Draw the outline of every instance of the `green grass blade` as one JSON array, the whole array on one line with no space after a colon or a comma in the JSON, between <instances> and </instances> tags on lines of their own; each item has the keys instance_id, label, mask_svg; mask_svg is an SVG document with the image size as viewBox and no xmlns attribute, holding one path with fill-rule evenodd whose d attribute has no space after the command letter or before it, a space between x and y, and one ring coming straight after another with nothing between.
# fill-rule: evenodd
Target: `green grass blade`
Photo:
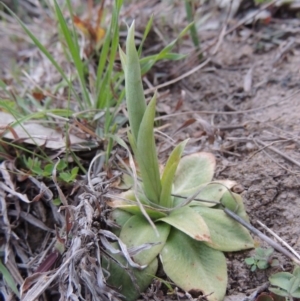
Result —
<instances>
[{"instance_id":1,"label":"green grass blade","mask_svg":"<svg viewBox=\"0 0 300 301\"><path fill-rule=\"evenodd\" d=\"M5 7L14 17L18 22L21 26L25 32L31 39L32 41L39 50L45 55L60 74L62 77L67 83L77 100L79 104L81 103L80 99L77 94L72 84L61 67L50 53L40 42L28 28L20 19L17 15L6 6L3 4Z\"/></svg>"},{"instance_id":2,"label":"green grass blade","mask_svg":"<svg viewBox=\"0 0 300 301\"><path fill-rule=\"evenodd\" d=\"M19 297L20 297L19 291L17 287L13 278L8 270L3 264L1 260L0 261L0 272L3 276L3 277L7 284L14 293Z\"/></svg>"},{"instance_id":3,"label":"green grass blade","mask_svg":"<svg viewBox=\"0 0 300 301\"><path fill-rule=\"evenodd\" d=\"M111 102L112 96L110 89L110 83L112 76L114 64L118 49L119 41L119 16L120 10L123 4L123 0L115 0L114 8L113 9L111 22L108 30L107 30L99 59L97 71L97 79L96 83L97 99L96 108L108 108L112 106Z\"/></svg>"},{"instance_id":4,"label":"green grass blade","mask_svg":"<svg viewBox=\"0 0 300 301\"><path fill-rule=\"evenodd\" d=\"M144 64L142 66L142 74L144 74L148 72L153 66L157 61L164 59L174 58L174 54L171 54L170 56L171 51L175 45L178 41L180 39L185 35L192 25L193 24L189 24L183 29L176 39L171 42L161 50L158 54L153 56L153 55L148 58L147 57L142 59L142 61ZM177 57L180 58L180 55Z\"/></svg>"},{"instance_id":5,"label":"green grass blade","mask_svg":"<svg viewBox=\"0 0 300 301\"><path fill-rule=\"evenodd\" d=\"M72 58L73 62L78 73L78 75L83 96L85 103L85 109L90 108L91 108L91 102L87 88L84 73L84 65L80 57L80 52L77 39L72 37L71 33L65 19L59 6L56 0L54 2L54 4L55 10L59 25L62 32ZM69 0L67 2L70 12L71 16L73 16L70 3ZM73 34L76 38L77 36L75 30L73 30Z\"/></svg>"},{"instance_id":6,"label":"green grass blade","mask_svg":"<svg viewBox=\"0 0 300 301\"><path fill-rule=\"evenodd\" d=\"M185 0L185 7L187 19L192 25L191 24L190 31L191 37L194 45L197 50L200 50L200 42L198 36L196 27L194 21L192 3L190 3L194 0ZM199 58L200 60L201 58L201 54Z\"/></svg>"},{"instance_id":7,"label":"green grass blade","mask_svg":"<svg viewBox=\"0 0 300 301\"><path fill-rule=\"evenodd\" d=\"M147 24L143 35L142 40L139 47L138 51L138 55L141 56L143 45L151 29L153 22L153 16L152 14Z\"/></svg>"}]
</instances>

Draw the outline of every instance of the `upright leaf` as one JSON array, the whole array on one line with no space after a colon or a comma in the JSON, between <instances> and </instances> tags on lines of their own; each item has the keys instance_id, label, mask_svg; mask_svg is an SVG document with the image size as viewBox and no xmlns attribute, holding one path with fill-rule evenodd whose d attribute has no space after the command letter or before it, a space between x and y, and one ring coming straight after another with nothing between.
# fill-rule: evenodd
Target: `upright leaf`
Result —
<instances>
[{"instance_id":1,"label":"upright leaf","mask_svg":"<svg viewBox=\"0 0 300 301\"><path fill-rule=\"evenodd\" d=\"M147 108L141 123L139 132L137 140L137 161L140 169L143 185L144 183L144 191L149 200L157 204L159 203L161 192L161 186L159 168L158 160L156 150L153 126L155 114L156 95L154 95Z\"/></svg>"},{"instance_id":2,"label":"upright leaf","mask_svg":"<svg viewBox=\"0 0 300 301\"><path fill-rule=\"evenodd\" d=\"M126 42L126 60L124 55L120 56L123 57L122 62L123 67L125 76L125 81L126 99L129 121L132 132L135 139L137 140L140 124L142 120L144 113L146 109L146 103L142 84L141 75L140 64L139 59L134 40L134 30L135 28L134 21L128 31L128 34Z\"/></svg>"},{"instance_id":3,"label":"upright leaf","mask_svg":"<svg viewBox=\"0 0 300 301\"><path fill-rule=\"evenodd\" d=\"M163 172L161 180L162 189L160 199L160 205L166 207L172 207L172 197L171 195L174 177L183 151L186 144L188 140L183 141L183 142L176 146L169 157Z\"/></svg>"}]
</instances>

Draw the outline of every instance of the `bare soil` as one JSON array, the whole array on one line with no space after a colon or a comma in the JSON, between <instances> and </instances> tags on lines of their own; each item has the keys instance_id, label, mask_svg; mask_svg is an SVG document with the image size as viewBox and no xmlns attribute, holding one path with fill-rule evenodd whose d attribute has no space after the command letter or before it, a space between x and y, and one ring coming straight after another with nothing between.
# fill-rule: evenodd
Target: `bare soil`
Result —
<instances>
[{"instance_id":1,"label":"bare soil","mask_svg":"<svg viewBox=\"0 0 300 301\"><path fill-rule=\"evenodd\" d=\"M203 114L195 113L173 119L171 128L175 129L185 122L191 117L197 121L179 133L177 137L190 136L190 151L208 150L214 153L218 160L218 169L215 177L232 179L237 181L245 203L252 225L262 230L257 221L261 221L297 251L300 251L300 212L299 208L300 202L299 177L300 169L299 137L300 123L300 79L299 68L300 64L298 35L288 35L286 29L296 23L300 24L298 20L277 20L257 30L243 28L225 37L212 63L181 82L180 86L187 94L182 108L187 111L203 111ZM267 270L251 272L243 260L254 252L227 254L229 275L228 296L239 294L239 301L269 280L268 276L279 269L273 268ZM292 269L291 261L280 254L275 253L283 269L288 271ZM275 32L281 32L284 37L278 45L269 45ZM268 43L269 50L258 50L258 43ZM268 246L259 239L255 238L257 246ZM269 42L259 38L267 32ZM290 42L291 46L284 53L283 48ZM248 34L245 39L240 35L246 30ZM248 88L250 77L252 82ZM180 93L178 88L176 95Z\"/></svg>"}]
</instances>

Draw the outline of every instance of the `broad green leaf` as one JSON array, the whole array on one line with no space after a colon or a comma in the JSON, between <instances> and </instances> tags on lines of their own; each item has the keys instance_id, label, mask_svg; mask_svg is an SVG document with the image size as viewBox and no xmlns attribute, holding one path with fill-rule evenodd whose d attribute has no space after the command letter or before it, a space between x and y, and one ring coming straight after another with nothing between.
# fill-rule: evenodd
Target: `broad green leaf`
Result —
<instances>
[{"instance_id":1,"label":"broad green leaf","mask_svg":"<svg viewBox=\"0 0 300 301\"><path fill-rule=\"evenodd\" d=\"M19 291L16 285L16 283L13 278L9 271L6 267L2 262L0 259L0 272L2 275L2 277L10 288L18 297L20 296Z\"/></svg>"},{"instance_id":2,"label":"broad green leaf","mask_svg":"<svg viewBox=\"0 0 300 301\"><path fill-rule=\"evenodd\" d=\"M191 208L187 206L181 208L173 210L169 216L159 219L159 220L169 224L179 230L183 232L192 238L199 241L210 241L210 232L203 218Z\"/></svg>"},{"instance_id":3,"label":"broad green leaf","mask_svg":"<svg viewBox=\"0 0 300 301\"><path fill-rule=\"evenodd\" d=\"M110 273L107 283L118 289L121 294L126 297L126 301L135 301L139 297L142 292L146 290L151 283L154 275L156 274L158 266L158 260L155 258L144 270L140 270L129 267L125 268L120 266L115 262L111 260L108 263L107 259L103 259L102 266ZM115 258L125 266L128 266L126 263L126 260L119 255L113 255L114 259ZM136 285L133 284L132 279L133 277ZM132 278L128 275L131 274Z\"/></svg>"},{"instance_id":4,"label":"broad green leaf","mask_svg":"<svg viewBox=\"0 0 300 301\"><path fill-rule=\"evenodd\" d=\"M242 250L254 247L252 238L248 230L228 216L223 210L219 209L214 209L201 206L193 206L195 207L190 207L193 211L201 215L201 216L207 225L211 236L211 242L205 242L210 247L222 251L229 252Z\"/></svg>"},{"instance_id":5,"label":"broad green leaf","mask_svg":"<svg viewBox=\"0 0 300 301\"><path fill-rule=\"evenodd\" d=\"M299 266L295 266L293 273L294 276L298 278L300 278L300 267Z\"/></svg>"},{"instance_id":6,"label":"broad green leaf","mask_svg":"<svg viewBox=\"0 0 300 301\"><path fill-rule=\"evenodd\" d=\"M251 268L251 272L254 272L256 270L257 266L255 265L254 264Z\"/></svg>"},{"instance_id":7,"label":"broad green leaf","mask_svg":"<svg viewBox=\"0 0 300 301\"><path fill-rule=\"evenodd\" d=\"M257 263L257 267L262 270L265 269L267 269L269 266L268 262L264 260L259 260Z\"/></svg>"},{"instance_id":8,"label":"broad green leaf","mask_svg":"<svg viewBox=\"0 0 300 301\"><path fill-rule=\"evenodd\" d=\"M300 298L300 289L299 288L297 289L290 294L295 298Z\"/></svg>"},{"instance_id":9,"label":"broad green leaf","mask_svg":"<svg viewBox=\"0 0 300 301\"><path fill-rule=\"evenodd\" d=\"M110 214L110 216L109 216L112 221L120 227L112 227L113 233L115 234L119 237L121 230L121 229L124 225L132 216L130 213L120 209L114 209Z\"/></svg>"},{"instance_id":10,"label":"broad green leaf","mask_svg":"<svg viewBox=\"0 0 300 301\"><path fill-rule=\"evenodd\" d=\"M120 239L126 244L127 248L136 247L142 245L146 243L151 243L158 244L151 247L150 249L142 251L133 257L135 262L139 263L141 265L149 264L155 258L156 258L161 251L166 241L170 231L171 227L167 224L159 222L155 224L159 235L158 237L152 227L144 217L138 216L132 216L125 224L122 229L120 235Z\"/></svg>"},{"instance_id":11,"label":"broad green leaf","mask_svg":"<svg viewBox=\"0 0 300 301\"><path fill-rule=\"evenodd\" d=\"M179 194L184 191L192 189L202 184L207 183L211 181L214 173L215 165L215 159L213 155L209 153L201 152L202 153L197 153L183 157L180 161L175 175L174 182L174 193Z\"/></svg>"},{"instance_id":12,"label":"broad green leaf","mask_svg":"<svg viewBox=\"0 0 300 301\"><path fill-rule=\"evenodd\" d=\"M122 60L125 77L125 81L126 99L129 121L131 130L136 141L137 140L140 127L144 114L146 110L146 102L143 89L141 77L141 73L139 59L135 44L134 37L135 25L134 27L134 21L128 31L128 34L126 42L126 59L124 59L124 54Z\"/></svg>"},{"instance_id":13,"label":"broad green leaf","mask_svg":"<svg viewBox=\"0 0 300 301\"><path fill-rule=\"evenodd\" d=\"M203 243L195 240L186 235L180 231L172 229L165 245L160 255L164 270L168 277L178 286L185 291L201 292L205 295L208 295L207 299L211 301L222 301L225 295L227 282L227 276L226 259L222 252L210 248Z\"/></svg>"},{"instance_id":14,"label":"broad green leaf","mask_svg":"<svg viewBox=\"0 0 300 301\"><path fill-rule=\"evenodd\" d=\"M168 159L161 178L161 183L162 189L160 199L160 205L164 207L168 207L168 208L172 207L172 201L173 199L171 195L175 173L177 169L183 151L186 144L188 140L185 140L175 147Z\"/></svg>"},{"instance_id":15,"label":"broad green leaf","mask_svg":"<svg viewBox=\"0 0 300 301\"><path fill-rule=\"evenodd\" d=\"M266 248L262 248L258 247L260 248L256 248L255 253L255 258L263 260L266 260L273 254L274 250L273 248L269 248L265 249Z\"/></svg>"},{"instance_id":16,"label":"broad green leaf","mask_svg":"<svg viewBox=\"0 0 300 301\"><path fill-rule=\"evenodd\" d=\"M275 274L274 274L269 277L269 281L272 286L276 286L286 291L288 290L289 284L290 281L293 276L291 273L285 272L280 272Z\"/></svg>"},{"instance_id":17,"label":"broad green leaf","mask_svg":"<svg viewBox=\"0 0 300 301\"><path fill-rule=\"evenodd\" d=\"M245 263L248 265L254 265L256 262L254 258L252 257L247 258L245 259Z\"/></svg>"},{"instance_id":18,"label":"broad green leaf","mask_svg":"<svg viewBox=\"0 0 300 301\"><path fill-rule=\"evenodd\" d=\"M161 186L159 168L158 160L157 156L155 143L153 126L155 114L156 95L154 95L147 108L141 122L138 136L137 141L137 160L141 174L142 181L144 186L144 192L148 199L154 203L159 204L160 195L161 193Z\"/></svg>"},{"instance_id":19,"label":"broad green leaf","mask_svg":"<svg viewBox=\"0 0 300 301\"><path fill-rule=\"evenodd\" d=\"M187 197L188 197L194 194L198 191L200 191L198 195L197 194L197 199L204 200L202 201L204 202L198 201L195 200L190 203L191 206L195 205L199 205L209 207L211 207L217 205L213 202L220 202L221 199L226 192L236 184L236 182L229 180L218 180L220 181L215 181L203 184L181 191L175 192L176 193L182 196ZM176 197L174 200L174 206L175 206L183 202L183 199L181 198ZM211 203L207 202L203 201L213 201Z\"/></svg>"},{"instance_id":20,"label":"broad green leaf","mask_svg":"<svg viewBox=\"0 0 300 301\"><path fill-rule=\"evenodd\" d=\"M299 292L300 279L294 276L293 276L290 281L289 290L288 290L290 294L294 297L298 297L296 296L300 293Z\"/></svg>"}]
</instances>

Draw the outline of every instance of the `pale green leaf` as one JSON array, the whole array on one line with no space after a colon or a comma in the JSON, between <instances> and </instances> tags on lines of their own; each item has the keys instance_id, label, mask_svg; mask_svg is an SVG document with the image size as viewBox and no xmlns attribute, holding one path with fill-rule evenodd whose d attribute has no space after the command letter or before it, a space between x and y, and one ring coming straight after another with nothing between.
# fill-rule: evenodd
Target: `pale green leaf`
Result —
<instances>
[{"instance_id":1,"label":"pale green leaf","mask_svg":"<svg viewBox=\"0 0 300 301\"><path fill-rule=\"evenodd\" d=\"M168 224L162 223L156 223L157 232L160 233L158 237L152 227L144 217L136 216L132 216L125 224L122 229L120 235L120 239L126 244L127 248L137 247L146 243L158 244L151 247L150 249L142 251L133 257L134 261L142 265L148 264L155 258L156 258L161 251L166 241L169 234L171 228Z\"/></svg>"},{"instance_id":2,"label":"pale green leaf","mask_svg":"<svg viewBox=\"0 0 300 301\"><path fill-rule=\"evenodd\" d=\"M193 201L189 204L192 205L199 205L209 207L211 207L217 205L213 202L220 202L221 199L226 192L236 184L236 182L228 180L221 180L219 181L215 181L199 185L200 186L191 187L191 188L176 192L178 194L185 197L188 197L195 194L198 190L199 192L198 196L197 194L197 199L204 200L202 201L204 202L198 201ZM182 203L184 199L176 197L174 201L174 206L176 206L181 203ZM212 201L211 203L203 201Z\"/></svg>"},{"instance_id":3,"label":"pale green leaf","mask_svg":"<svg viewBox=\"0 0 300 301\"><path fill-rule=\"evenodd\" d=\"M275 274L274 274L269 277L269 281L272 286L276 286L287 291L289 286L289 283L291 279L293 276L291 273L285 272L280 272Z\"/></svg>"},{"instance_id":4,"label":"pale green leaf","mask_svg":"<svg viewBox=\"0 0 300 301\"><path fill-rule=\"evenodd\" d=\"M298 278L300 278L300 267L299 266L295 266L293 273L294 276ZM271 252L270 256L272 254Z\"/></svg>"},{"instance_id":5,"label":"pale green leaf","mask_svg":"<svg viewBox=\"0 0 300 301\"><path fill-rule=\"evenodd\" d=\"M164 178L162 178L161 183L162 191L161 189L160 202L160 206L167 208L169 208L173 207L173 201L174 197L171 195L173 187L173 178L177 168L177 164L174 163L173 165L169 167L167 171L164 172Z\"/></svg>"},{"instance_id":6,"label":"pale green leaf","mask_svg":"<svg viewBox=\"0 0 300 301\"><path fill-rule=\"evenodd\" d=\"M117 225L120 227L113 227L113 232L118 236L120 235L121 229L124 225L132 216L132 214L123 210L119 209L115 209L111 212L110 217L110 219Z\"/></svg>"},{"instance_id":7,"label":"pale green leaf","mask_svg":"<svg viewBox=\"0 0 300 301\"><path fill-rule=\"evenodd\" d=\"M136 141L134 137L130 131L128 131L127 134L128 140L134 155L136 156L137 154L137 148Z\"/></svg>"},{"instance_id":8,"label":"pale green leaf","mask_svg":"<svg viewBox=\"0 0 300 301\"><path fill-rule=\"evenodd\" d=\"M298 294L297 293L298 288L299 290L300 280L300 279L294 276L293 276L290 281L289 286L289 290L288 288L289 293L295 297L294 293Z\"/></svg>"},{"instance_id":9,"label":"pale green leaf","mask_svg":"<svg viewBox=\"0 0 300 301\"><path fill-rule=\"evenodd\" d=\"M268 262L264 260L259 260L257 263L257 267L262 270L265 269L267 269L269 266Z\"/></svg>"},{"instance_id":10,"label":"pale green leaf","mask_svg":"<svg viewBox=\"0 0 300 301\"><path fill-rule=\"evenodd\" d=\"M134 21L128 31L128 34L126 42L126 60L123 55L123 60L125 79L126 100L129 120L131 130L136 141L140 127L146 108L146 102L143 89L141 77L141 73L139 59L135 44L134 37L135 28Z\"/></svg>"},{"instance_id":11,"label":"pale green leaf","mask_svg":"<svg viewBox=\"0 0 300 301\"><path fill-rule=\"evenodd\" d=\"M208 295L207 299L211 301L222 301L225 295L227 282L227 276L226 259L222 252L210 248L203 243L195 240L186 235L180 231L172 229L165 245L160 255L164 270L168 277L178 286L185 291L201 292L205 295Z\"/></svg>"},{"instance_id":12,"label":"pale green leaf","mask_svg":"<svg viewBox=\"0 0 300 301\"><path fill-rule=\"evenodd\" d=\"M110 274L107 280L107 283L117 289L118 289L121 294L126 297L126 301L135 301L139 297L142 292L146 290L149 285L151 284L153 277L156 273L158 266L158 260L155 258L145 269L141 270L136 269L129 266L125 269L124 267L120 267L117 263L111 260L108 263L107 259L103 259L102 265ZM113 255L114 259L115 258L124 265L127 267L126 260L119 255ZM130 273L135 280L136 285L134 285L129 274Z\"/></svg>"},{"instance_id":13,"label":"pale green leaf","mask_svg":"<svg viewBox=\"0 0 300 301\"><path fill-rule=\"evenodd\" d=\"M239 223L234 220L227 215L223 210L219 209L214 209L201 206L194 206L190 208L201 215L208 227L211 237L211 242L206 242L206 244L212 248L222 251L227 252L237 251L246 249L254 247L252 238L248 230Z\"/></svg>"},{"instance_id":14,"label":"pale green leaf","mask_svg":"<svg viewBox=\"0 0 300 301\"><path fill-rule=\"evenodd\" d=\"M210 232L203 218L191 208L187 206L181 208L173 210L169 216L159 219L159 220L169 224L174 227L183 232L192 238L196 240L203 241L210 241Z\"/></svg>"},{"instance_id":15,"label":"pale green leaf","mask_svg":"<svg viewBox=\"0 0 300 301\"><path fill-rule=\"evenodd\" d=\"M126 55L120 46L119 47L119 54L123 70L125 71L127 64L127 59Z\"/></svg>"},{"instance_id":16,"label":"pale green leaf","mask_svg":"<svg viewBox=\"0 0 300 301\"><path fill-rule=\"evenodd\" d=\"M174 182L174 193L179 194L183 191L192 189L202 184L207 183L211 181L214 173L215 165L215 159L213 155L209 153L201 152L202 153L197 153L183 157L180 161L175 175Z\"/></svg>"},{"instance_id":17,"label":"pale green leaf","mask_svg":"<svg viewBox=\"0 0 300 301\"><path fill-rule=\"evenodd\" d=\"M278 296L287 297L289 296L288 292L283 290L271 287L270 286L269 291L270 291L274 293L274 294Z\"/></svg>"},{"instance_id":18,"label":"pale green leaf","mask_svg":"<svg viewBox=\"0 0 300 301\"><path fill-rule=\"evenodd\" d=\"M254 258L252 257L247 258L245 259L245 263L248 265L254 265L256 262Z\"/></svg>"},{"instance_id":19,"label":"pale green leaf","mask_svg":"<svg viewBox=\"0 0 300 301\"><path fill-rule=\"evenodd\" d=\"M171 195L175 173L177 169L179 162L185 146L188 140L188 139L176 146L169 157L165 167L162 175L161 180L162 189L160 199L160 205L164 207L172 207L172 203L173 197L172 199Z\"/></svg>"},{"instance_id":20,"label":"pale green leaf","mask_svg":"<svg viewBox=\"0 0 300 301\"><path fill-rule=\"evenodd\" d=\"M300 298L300 290L298 285L298 288L291 293L292 297L296 298Z\"/></svg>"},{"instance_id":21,"label":"pale green leaf","mask_svg":"<svg viewBox=\"0 0 300 301\"><path fill-rule=\"evenodd\" d=\"M159 205L159 201L161 192L161 186L159 168L158 160L157 156L155 143L153 126L155 114L156 95L154 95L147 108L141 123L139 132L137 140L137 160L141 174L142 181L144 186L144 191L149 200Z\"/></svg>"}]
</instances>

